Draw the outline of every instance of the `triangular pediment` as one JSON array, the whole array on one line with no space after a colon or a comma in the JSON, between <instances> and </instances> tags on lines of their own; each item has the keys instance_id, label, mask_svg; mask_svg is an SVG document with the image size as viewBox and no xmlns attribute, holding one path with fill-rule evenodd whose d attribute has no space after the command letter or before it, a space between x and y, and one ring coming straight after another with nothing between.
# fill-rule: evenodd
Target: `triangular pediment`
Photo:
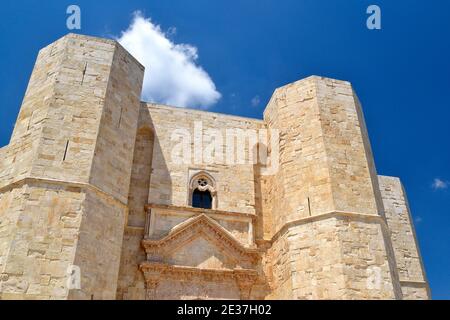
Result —
<instances>
[{"instance_id":1,"label":"triangular pediment","mask_svg":"<svg viewBox=\"0 0 450 320\"><path fill-rule=\"evenodd\" d=\"M226 252L224 249L217 245L203 233L199 234L170 252L167 252L168 262L172 265L180 265L200 268L213 269L232 269L236 267L239 262L235 256Z\"/></svg>"},{"instance_id":2,"label":"triangular pediment","mask_svg":"<svg viewBox=\"0 0 450 320\"><path fill-rule=\"evenodd\" d=\"M146 251L148 258L157 257L169 263L180 265L193 266L221 267L231 268L238 264L248 266L254 264L258 258L258 252L254 249L245 247L217 222L204 214L201 214L185 221L172 229L170 233L162 239L156 240L145 239L142 243Z\"/></svg>"}]
</instances>

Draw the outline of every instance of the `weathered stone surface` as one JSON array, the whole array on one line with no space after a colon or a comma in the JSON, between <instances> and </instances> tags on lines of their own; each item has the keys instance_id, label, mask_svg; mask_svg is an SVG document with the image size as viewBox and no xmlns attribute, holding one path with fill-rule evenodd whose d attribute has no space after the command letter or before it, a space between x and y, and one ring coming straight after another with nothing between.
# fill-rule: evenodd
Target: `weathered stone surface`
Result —
<instances>
[{"instance_id":1,"label":"weathered stone surface","mask_svg":"<svg viewBox=\"0 0 450 320\"><path fill-rule=\"evenodd\" d=\"M404 190L397 178L377 176L360 104L349 82L313 76L278 88L274 93L261 120L139 102L144 68L115 41L70 34L40 50L9 145L0 149L0 299L429 299L430 295ZM269 158L278 164L276 170L268 173L266 166L249 160L265 146L253 140L252 132L278 132L279 149L269 144ZM175 153L185 132L189 135L187 147L215 142L213 162L208 160L211 150L200 147L202 155L189 148L189 161L180 161ZM210 209L192 208L193 190L208 191L212 199ZM242 163L228 157L230 150L247 155ZM73 286L74 267L80 267L79 288ZM233 133L230 141L226 139L227 130Z\"/></svg>"},{"instance_id":2,"label":"weathered stone surface","mask_svg":"<svg viewBox=\"0 0 450 320\"><path fill-rule=\"evenodd\" d=\"M134 146L138 118L143 67L114 41L70 34L40 51L10 143L2 152L4 156L0 170L1 205L0 214L1 273L7 280L0 280L0 296L6 298L37 298L57 299L78 298L82 299L99 298L115 298L123 234L127 211L127 206ZM81 290L71 290L67 287L68 269L73 265L79 266L81 271Z\"/></svg>"},{"instance_id":3,"label":"weathered stone surface","mask_svg":"<svg viewBox=\"0 0 450 320\"><path fill-rule=\"evenodd\" d=\"M430 297L430 291L428 285L413 223L406 194L400 179L393 177L379 176L379 180L386 214L387 222L391 231L391 237L395 254L403 296L406 299L426 299Z\"/></svg>"}]
</instances>

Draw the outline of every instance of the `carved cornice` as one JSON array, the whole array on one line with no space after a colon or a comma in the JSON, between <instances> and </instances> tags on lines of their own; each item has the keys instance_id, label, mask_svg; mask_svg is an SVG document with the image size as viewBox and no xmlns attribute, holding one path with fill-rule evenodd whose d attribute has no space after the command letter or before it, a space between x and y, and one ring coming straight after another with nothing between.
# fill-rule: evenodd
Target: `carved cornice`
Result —
<instances>
[{"instance_id":1,"label":"carved cornice","mask_svg":"<svg viewBox=\"0 0 450 320\"><path fill-rule=\"evenodd\" d=\"M429 284L425 281L421 280L412 280L400 279L399 281L401 285L416 287L422 288L423 287L427 287L428 285Z\"/></svg>"},{"instance_id":2,"label":"carved cornice","mask_svg":"<svg viewBox=\"0 0 450 320\"><path fill-rule=\"evenodd\" d=\"M49 185L58 186L66 189L69 188L78 188L83 191L88 190L92 191L103 198L116 204L124 209L128 210L127 203L118 198L112 194L103 190L96 186L92 184L88 183L65 180L61 180L48 178L34 177L27 177L10 182L2 187L0 187L0 193L6 192L10 190L15 188L19 188L25 185L35 185L33 186Z\"/></svg>"},{"instance_id":3,"label":"carved cornice","mask_svg":"<svg viewBox=\"0 0 450 320\"><path fill-rule=\"evenodd\" d=\"M257 217L255 214L241 212L223 211L225 210L210 209L196 208L188 206L182 206L170 205L158 204L148 203L145 207L146 211L153 208L156 209L168 210L179 211L183 211L193 213L198 215L205 214L215 214L219 215L232 216L250 218L255 221Z\"/></svg>"},{"instance_id":4,"label":"carved cornice","mask_svg":"<svg viewBox=\"0 0 450 320\"><path fill-rule=\"evenodd\" d=\"M139 269L143 272L147 285L148 289L154 289L160 280L171 279L191 281L196 279L204 281L228 281L235 280L238 284L244 288L252 287L258 278L257 270L247 269L207 269L192 267L166 264L162 263L145 261L140 264Z\"/></svg>"},{"instance_id":5,"label":"carved cornice","mask_svg":"<svg viewBox=\"0 0 450 320\"><path fill-rule=\"evenodd\" d=\"M389 229L386 222L385 218L381 215L352 212L336 211L332 211L310 216L301 218L286 222L275 232L271 239L264 239L261 243L269 243L273 244L279 237L288 232L290 228L301 225L313 222L332 218L341 219L348 219L354 221L363 221L367 223L373 223L380 224L385 230L389 232Z\"/></svg>"},{"instance_id":6,"label":"carved cornice","mask_svg":"<svg viewBox=\"0 0 450 320\"><path fill-rule=\"evenodd\" d=\"M161 263L145 261L139 265L139 269L143 272L146 285L146 299L153 300L158 298L157 292L160 281L170 279L181 281L196 281L221 282L227 282L234 281L239 289L240 299L246 300L250 298L252 288L259 278L256 270L246 269L207 269L184 266L172 265Z\"/></svg>"}]
</instances>

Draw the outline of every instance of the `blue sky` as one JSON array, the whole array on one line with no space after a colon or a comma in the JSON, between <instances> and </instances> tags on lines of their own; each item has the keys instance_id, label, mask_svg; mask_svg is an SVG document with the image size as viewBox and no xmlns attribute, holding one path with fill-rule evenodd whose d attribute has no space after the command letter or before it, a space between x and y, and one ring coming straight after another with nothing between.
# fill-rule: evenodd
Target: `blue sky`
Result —
<instances>
[{"instance_id":1,"label":"blue sky","mask_svg":"<svg viewBox=\"0 0 450 320\"><path fill-rule=\"evenodd\" d=\"M134 11L139 10L166 31L176 28L176 32L166 32L173 43L187 43L197 48L198 58L195 62L207 73L221 97L209 110L219 112L260 118L267 102L275 88L313 74L351 81L362 103L379 174L400 176L407 191L423 256L434 299L450 299L450 105L450 1L444 0L425 1L339 0L326 0L266 1L262 0L218 1L203 0L181 1L96 1L2 1L0 24L1 47L0 52L0 146L7 144L39 49L67 33L65 10L70 3L81 7L82 23L80 33L105 37L118 37L131 23ZM382 30L367 30L366 25L366 8L371 4L380 5L382 12Z\"/></svg>"}]
</instances>

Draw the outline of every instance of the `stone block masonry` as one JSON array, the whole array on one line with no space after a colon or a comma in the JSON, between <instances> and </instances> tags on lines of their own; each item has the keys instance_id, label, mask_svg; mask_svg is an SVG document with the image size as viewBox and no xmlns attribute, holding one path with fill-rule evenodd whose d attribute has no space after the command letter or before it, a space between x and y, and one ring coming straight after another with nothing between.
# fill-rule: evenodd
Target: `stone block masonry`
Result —
<instances>
[{"instance_id":1,"label":"stone block masonry","mask_svg":"<svg viewBox=\"0 0 450 320\"><path fill-rule=\"evenodd\" d=\"M73 34L69 34L39 51L9 145L0 149L0 299L430 299L430 292L405 191L398 178L378 176L360 103L349 82L313 76L276 89L266 108L263 119L253 119L174 107L140 101L144 67L115 41ZM248 135L230 150L241 147L245 154L267 150L270 161L277 161L276 170L270 171L260 162L234 163L211 161L180 162L173 158L178 142L173 133L188 133L188 147L215 141L215 132L227 131L244 132L263 130L278 133L275 145L252 144ZM229 140L216 140L215 159L226 159ZM210 206L199 206L193 202L194 192L206 192L211 199ZM71 286L72 281L79 282L79 287Z\"/></svg>"},{"instance_id":2,"label":"stone block masonry","mask_svg":"<svg viewBox=\"0 0 450 320\"><path fill-rule=\"evenodd\" d=\"M398 269L400 282L404 299L428 299L431 295L427 281L415 231L406 193L400 180L394 177L379 176L379 183L386 214L387 222L391 231L391 237Z\"/></svg>"},{"instance_id":3,"label":"stone block masonry","mask_svg":"<svg viewBox=\"0 0 450 320\"><path fill-rule=\"evenodd\" d=\"M127 206L136 131L140 103L139 99L144 69L139 63L114 41L70 34L40 51L14 130L10 143L6 148L1 171L1 244L2 248L0 294L2 298L26 299L31 298L57 299L78 298L115 298L121 250L122 236L128 210ZM73 265L79 266L81 271L81 290L69 291L67 270Z\"/></svg>"}]
</instances>

